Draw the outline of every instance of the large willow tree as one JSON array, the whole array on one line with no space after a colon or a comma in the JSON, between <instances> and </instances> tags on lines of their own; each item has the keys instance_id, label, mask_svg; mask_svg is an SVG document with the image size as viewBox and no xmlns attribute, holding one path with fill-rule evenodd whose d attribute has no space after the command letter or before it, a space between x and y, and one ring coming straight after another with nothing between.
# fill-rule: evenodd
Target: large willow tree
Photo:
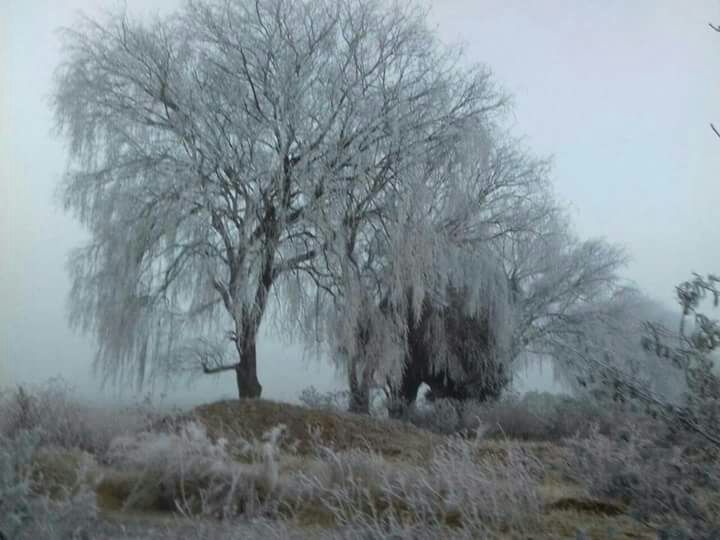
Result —
<instances>
[{"instance_id":1,"label":"large willow tree","mask_svg":"<svg viewBox=\"0 0 720 540\"><path fill-rule=\"evenodd\" d=\"M407 182L417 178L417 165L451 153L464 133L501 104L484 71L460 68L460 58L438 43L414 4L373 0L192 0L174 15L147 23L120 14L100 20L84 19L65 33L64 60L57 73L54 108L59 128L69 141L69 165L62 188L65 204L90 232L89 242L72 255L71 322L98 340L97 366L105 376L119 379L169 375L193 365L209 373L234 370L240 397L259 397L262 389L257 375L256 340L271 295L280 283L313 277L320 288L328 281L344 284L335 311L335 328L357 318L347 311L366 304L354 295L367 279L372 232L379 233L388 212L396 214L401 194L412 191ZM321 258L334 277L330 280L319 273Z\"/></svg>"}]
</instances>

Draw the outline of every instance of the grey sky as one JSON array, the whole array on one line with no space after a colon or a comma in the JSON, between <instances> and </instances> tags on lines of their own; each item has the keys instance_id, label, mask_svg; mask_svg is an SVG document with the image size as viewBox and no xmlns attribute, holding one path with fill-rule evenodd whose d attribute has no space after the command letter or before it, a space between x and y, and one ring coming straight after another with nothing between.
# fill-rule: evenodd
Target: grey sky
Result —
<instances>
[{"instance_id":1,"label":"grey sky","mask_svg":"<svg viewBox=\"0 0 720 540\"><path fill-rule=\"evenodd\" d=\"M626 246L633 259L626 275L653 296L669 304L674 285L692 272L720 272L720 253L714 248L718 230L715 211L720 205L720 142L707 127L710 120L720 122L719 36L707 27L709 21L720 22L720 3L716 0L646 0L624 1L438 0L432 3L432 19L445 42L465 42L468 59L490 65L499 83L515 96L514 127L537 153L554 156L557 196L572 205L574 221L581 236L602 236ZM7 381L37 381L59 374L87 390L93 387L88 373L93 351L88 340L69 331L64 320L68 282L63 265L69 249L83 241L83 231L55 204L54 191L64 166L64 145L50 134L52 123L48 105L52 73L60 58L56 27L71 24L78 8L91 15L116 3L99 0L5 0L0 15L0 386ZM307 384L329 389L334 383L330 368L302 360L300 349L278 343L266 336L259 346L260 377L268 397L291 399ZM232 376L203 382L191 395L234 395ZM130 12L165 11L179 2L127 0ZM529 376L541 386L548 384L549 374Z\"/></svg>"}]
</instances>

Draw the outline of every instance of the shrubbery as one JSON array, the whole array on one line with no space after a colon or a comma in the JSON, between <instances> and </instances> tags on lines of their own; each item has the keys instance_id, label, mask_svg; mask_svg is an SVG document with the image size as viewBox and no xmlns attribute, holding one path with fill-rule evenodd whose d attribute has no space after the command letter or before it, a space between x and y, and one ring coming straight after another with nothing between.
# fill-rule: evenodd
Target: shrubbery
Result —
<instances>
[{"instance_id":1,"label":"shrubbery","mask_svg":"<svg viewBox=\"0 0 720 540\"><path fill-rule=\"evenodd\" d=\"M437 449L428 466L404 465L390 462L372 451L358 450L338 453L324 447L316 462L306 471L290 481L296 483L296 493L303 504L298 510L301 514L308 501L314 501L316 512L324 513L327 520L345 532L347 538L414 538L423 530L421 537L466 537L483 538L502 528L516 532L527 530L537 519L541 507L539 485L542 478L542 468L539 462L526 454L517 445L508 445L504 459L499 461L479 453L482 439L452 437Z\"/></svg>"},{"instance_id":2,"label":"shrubbery","mask_svg":"<svg viewBox=\"0 0 720 540\"><path fill-rule=\"evenodd\" d=\"M39 438L38 446L51 446L70 450L77 449L90 453L101 459L107 451L113 438L122 433L130 433L149 425L160 417L155 408L148 402L131 407L124 408L101 406L84 403L73 397L74 388L61 379L55 378L40 386L27 388L21 387L0 394L0 434L11 438L23 431L34 430Z\"/></svg>"},{"instance_id":3,"label":"shrubbery","mask_svg":"<svg viewBox=\"0 0 720 540\"><path fill-rule=\"evenodd\" d=\"M259 512L271 499L278 482L277 455L279 451L277 445L281 429L273 429L262 444L250 445L241 449L255 459L256 463L240 463L231 455L226 439L211 440L203 426L195 421L177 426L176 433L144 432L117 438L112 443L109 454L111 464L124 471L135 471L130 476L126 473L107 477L99 487L99 491L107 496L119 496L125 508L149 509L181 512L190 515L200 514L226 518L240 514L251 515Z\"/></svg>"},{"instance_id":4,"label":"shrubbery","mask_svg":"<svg viewBox=\"0 0 720 540\"><path fill-rule=\"evenodd\" d=\"M424 408L412 407L406 411L404 419L421 428L443 434L482 432L486 438L510 438L515 439L559 442L564 438L578 434L587 435L592 425L599 425L601 433L608 434L619 431L626 418L633 418L635 414L616 404L602 404L585 399L547 393L530 392L522 396L507 395L494 402L479 403L471 400L462 402L442 399L434 401Z\"/></svg>"},{"instance_id":5,"label":"shrubbery","mask_svg":"<svg viewBox=\"0 0 720 540\"><path fill-rule=\"evenodd\" d=\"M96 515L95 496L78 475L68 486L55 485L55 491L52 498L39 492L44 483L44 478L38 475L42 470L35 462L37 446L42 437L40 432L20 430L11 437L0 436L0 538L16 540L55 540L81 538L92 524Z\"/></svg>"},{"instance_id":6,"label":"shrubbery","mask_svg":"<svg viewBox=\"0 0 720 540\"><path fill-rule=\"evenodd\" d=\"M631 515L642 522L654 525L664 531L673 531L677 538L709 539L720 538L720 470L718 466L720 454L697 456L687 455L688 447L662 444L660 432L648 433L641 427L628 431L623 439L611 439L594 429L587 438L576 437L567 441L567 473L586 487L590 494L619 500L626 505Z\"/></svg>"}]
</instances>

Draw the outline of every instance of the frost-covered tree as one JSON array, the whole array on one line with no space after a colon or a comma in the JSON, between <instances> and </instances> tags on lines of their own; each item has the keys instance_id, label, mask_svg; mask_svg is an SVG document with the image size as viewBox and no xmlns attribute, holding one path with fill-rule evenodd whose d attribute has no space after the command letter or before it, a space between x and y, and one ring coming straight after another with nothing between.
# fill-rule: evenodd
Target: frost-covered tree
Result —
<instances>
[{"instance_id":1,"label":"frost-covered tree","mask_svg":"<svg viewBox=\"0 0 720 540\"><path fill-rule=\"evenodd\" d=\"M327 338L340 366L348 371L350 391L357 399L350 407L357 412L367 412L370 387L389 385L390 392L408 402L422 381L452 379L463 382L460 392L474 385L480 391L485 365L505 362L512 326L507 285L497 254L490 248L494 239L510 232L528 229L547 212L547 167L544 161L531 159L516 141L506 140L494 126L494 114L487 115L482 122L470 125L452 145L445 145L441 155L431 155L402 164L405 180L378 200L384 207L375 220L364 220L359 227L354 220L341 219L333 229L352 242L341 242L332 254L310 262L315 290L326 301L322 317L313 312L308 319L313 323L327 324L319 338ZM489 347L474 347L482 341Z\"/></svg>"},{"instance_id":2,"label":"frost-covered tree","mask_svg":"<svg viewBox=\"0 0 720 540\"><path fill-rule=\"evenodd\" d=\"M624 290L617 274L624 262L623 251L600 240L580 241L575 238L561 209L554 203L547 185L545 163L532 161L516 153L495 168L495 177L510 176L512 189L501 193L506 205L490 204L484 211L494 211L493 223L505 223L476 244L475 248L488 252L484 265L477 265L474 270L487 281L481 289L474 312L466 310L472 296L467 289L459 289L466 294L456 295L454 306L440 304L436 309L426 308L426 319L421 318L410 335L415 343L401 385L401 394L405 402L412 401L421 381L427 383L434 394L445 397L486 399L497 396L515 372L531 358L550 356L556 360L565 359L580 330L603 332L609 336L623 327L610 314L611 300ZM442 349L448 346L456 352L449 356ZM430 315L437 322L428 327Z\"/></svg>"},{"instance_id":3,"label":"frost-covered tree","mask_svg":"<svg viewBox=\"0 0 720 540\"><path fill-rule=\"evenodd\" d=\"M516 315L509 283L495 245L508 235L534 231L555 210L549 189L548 162L531 157L518 142L494 130L484 135L484 153L472 161L464 160L464 166L458 167L459 160L454 158L444 179L444 199L439 201L433 195L438 189L431 189L428 196L438 248L438 256L450 265L434 265L435 287L432 294L426 296L419 311L406 310L407 348L402 379L394 387L393 401L402 408L414 400L421 382L427 384L434 396L461 399L475 398L481 400L497 397L511 379L512 344Z\"/></svg>"},{"instance_id":4,"label":"frost-covered tree","mask_svg":"<svg viewBox=\"0 0 720 540\"><path fill-rule=\"evenodd\" d=\"M626 260L622 250L601 240L580 241L571 233L568 221L560 214L549 214L539 236L510 235L501 239L499 245L518 310L518 317L513 340L519 368L530 362L550 359L560 382L573 392L584 392L598 387L597 365L608 365L647 386L677 398L683 393L683 385L671 368L643 350L640 341L646 321L653 320L672 325L673 317L669 311L620 279L619 274Z\"/></svg>"},{"instance_id":5,"label":"frost-covered tree","mask_svg":"<svg viewBox=\"0 0 720 540\"><path fill-rule=\"evenodd\" d=\"M172 16L146 24L120 14L101 21L85 20L65 33L64 61L57 73L54 108L60 131L69 139L70 163L62 189L64 202L90 231L90 242L72 256L71 322L97 337L97 368L111 377L170 375L201 363L206 373L234 370L240 397L260 396L254 344L270 298L278 284L319 278L315 261L326 258L335 276L343 276L344 298L361 288L355 244L366 242L383 224L382 215L406 190L408 164L444 155L466 128L499 104L485 71L462 68L459 56L440 46L414 4L356 0L207 0L197 0ZM349 325L342 317L341 300L336 302L335 328ZM348 306L363 304L354 297Z\"/></svg>"}]
</instances>

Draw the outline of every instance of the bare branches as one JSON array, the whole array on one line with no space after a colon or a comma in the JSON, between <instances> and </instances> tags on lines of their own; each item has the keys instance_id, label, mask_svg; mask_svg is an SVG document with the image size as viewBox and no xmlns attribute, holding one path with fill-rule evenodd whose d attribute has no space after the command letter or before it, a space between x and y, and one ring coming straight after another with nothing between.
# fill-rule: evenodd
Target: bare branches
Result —
<instances>
[{"instance_id":1,"label":"bare branches","mask_svg":"<svg viewBox=\"0 0 720 540\"><path fill-rule=\"evenodd\" d=\"M350 337L361 310L376 310L384 298L404 303L408 285L415 291L412 302L416 309L427 295L439 295L451 281L468 282L487 292L500 274L475 275L493 256L486 242L532 226L537 213L534 200L544 181L544 170L532 160L493 141L495 116L504 108L504 97L495 90L486 69L465 69L461 58L442 47L415 6L353 0L292 2L282 0L198 1L151 26L125 18L89 21L68 34L64 62L57 75L54 110L60 131L71 140L71 164L64 187L65 200L91 232L92 246L78 253L73 269L73 311L83 329L95 334L99 343L98 364L114 375L148 371L154 377L171 371L179 350L202 347L230 331L241 364L200 363L204 373L248 368L254 378L254 344L270 295L278 286L293 300L282 322L289 331L300 314L318 307L308 326L321 325L327 341ZM402 324L388 312L373 347L394 351L389 370L400 369Z\"/></svg>"}]
</instances>

